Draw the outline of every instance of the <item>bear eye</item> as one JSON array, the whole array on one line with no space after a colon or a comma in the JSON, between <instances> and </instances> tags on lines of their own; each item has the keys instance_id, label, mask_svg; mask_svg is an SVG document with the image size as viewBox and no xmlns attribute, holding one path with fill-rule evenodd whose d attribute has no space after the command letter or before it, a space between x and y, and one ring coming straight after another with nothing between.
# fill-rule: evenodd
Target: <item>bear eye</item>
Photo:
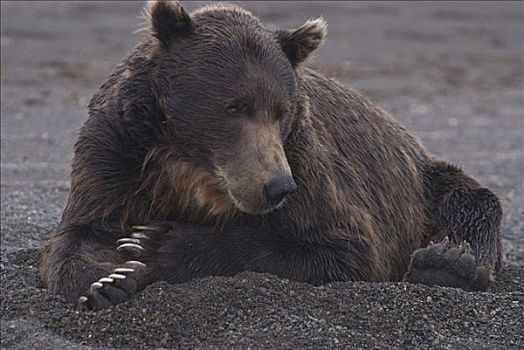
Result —
<instances>
[{"instance_id":1,"label":"bear eye","mask_svg":"<svg viewBox=\"0 0 524 350\"><path fill-rule=\"evenodd\" d=\"M235 101L226 107L226 112L230 114L238 114L247 112L248 106L244 101Z\"/></svg>"}]
</instances>

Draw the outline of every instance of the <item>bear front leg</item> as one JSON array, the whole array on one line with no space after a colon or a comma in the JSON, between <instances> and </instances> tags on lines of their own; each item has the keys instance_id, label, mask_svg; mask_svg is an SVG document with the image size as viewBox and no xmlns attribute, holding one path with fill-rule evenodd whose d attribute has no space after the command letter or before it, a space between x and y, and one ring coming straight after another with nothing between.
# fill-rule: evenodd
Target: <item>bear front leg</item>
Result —
<instances>
[{"instance_id":1,"label":"bear front leg","mask_svg":"<svg viewBox=\"0 0 524 350\"><path fill-rule=\"evenodd\" d=\"M119 256L110 242L98 237L103 237L111 234L107 232L94 234L92 227L85 225L66 225L60 227L50 240L49 244L44 248L41 257L40 275L47 288L53 293L61 295L71 302L75 302L84 293L88 290L91 284L110 273L116 264L121 263Z\"/></svg>"},{"instance_id":2,"label":"bear front leg","mask_svg":"<svg viewBox=\"0 0 524 350\"><path fill-rule=\"evenodd\" d=\"M154 225L143 226L127 240L123 240L119 249L127 252L146 264L151 272L151 280L164 280L170 283L179 283L207 276L232 276L243 271L269 273L282 277L318 285L334 281L345 281L368 280L372 278L372 262L370 245L360 237L351 240L347 237L334 233L327 243L299 242L290 237L262 232L246 227L226 227L220 232L214 232L213 228L176 222L171 222Z\"/></svg>"},{"instance_id":3,"label":"bear front leg","mask_svg":"<svg viewBox=\"0 0 524 350\"><path fill-rule=\"evenodd\" d=\"M432 229L435 241L445 238L440 244L431 244L426 248L419 249L413 255L405 280L416 283L435 284L462 288L466 290L487 290L493 278L493 273L501 266L501 247L500 226L502 211L498 198L489 190L480 186L476 181L454 166L440 162L434 165L430 178L431 197L433 201Z\"/></svg>"},{"instance_id":4,"label":"bear front leg","mask_svg":"<svg viewBox=\"0 0 524 350\"><path fill-rule=\"evenodd\" d=\"M170 283L179 283L188 281L194 278L216 275L230 276L243 271L242 259L238 254L236 234L229 232L215 232L214 228L178 222L163 222L144 226L134 226L135 231L129 237L118 240L117 250L131 259L137 260L147 265L148 281L164 280Z\"/></svg>"}]
</instances>

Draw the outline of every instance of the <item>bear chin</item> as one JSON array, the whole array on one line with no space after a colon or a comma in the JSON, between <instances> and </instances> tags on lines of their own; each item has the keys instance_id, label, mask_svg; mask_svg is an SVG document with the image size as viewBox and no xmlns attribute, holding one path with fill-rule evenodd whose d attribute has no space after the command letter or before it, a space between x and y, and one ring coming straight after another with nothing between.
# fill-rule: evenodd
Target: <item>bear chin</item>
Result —
<instances>
[{"instance_id":1,"label":"bear chin","mask_svg":"<svg viewBox=\"0 0 524 350\"><path fill-rule=\"evenodd\" d=\"M232 201L236 209L237 209L241 212L246 214L258 216L263 215L282 208L286 200L285 198L277 204L273 206L268 205L256 208L249 208L233 195L233 193L228 188L228 195Z\"/></svg>"}]
</instances>

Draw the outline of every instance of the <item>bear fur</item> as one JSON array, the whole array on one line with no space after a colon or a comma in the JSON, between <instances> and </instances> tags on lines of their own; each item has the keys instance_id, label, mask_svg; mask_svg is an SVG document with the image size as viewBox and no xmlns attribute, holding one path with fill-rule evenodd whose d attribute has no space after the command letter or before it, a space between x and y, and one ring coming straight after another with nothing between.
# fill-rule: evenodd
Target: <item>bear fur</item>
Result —
<instances>
[{"instance_id":1,"label":"bear fur","mask_svg":"<svg viewBox=\"0 0 524 350\"><path fill-rule=\"evenodd\" d=\"M502 211L497 197L460 169L433 156L404 127L362 95L306 67L305 60L324 40L328 27L322 19L310 20L295 30L269 30L250 12L231 4L213 4L188 14L178 2L152 1L145 9L149 32L94 95L89 105L89 116L80 131L74 150L69 198L60 223L42 257L41 276L49 289L73 301L84 295L94 300L108 279L99 280L125 264L127 258L115 250L115 241L123 238L129 248L142 237L141 260L147 267L137 285L160 279L175 283L210 275L232 275L244 270L273 273L282 277L319 284L335 281L399 281L407 273L407 281L482 289L488 288L491 272L500 267L501 251L499 227ZM288 176L296 186L278 205L268 204L265 191L271 179ZM435 256L456 260L463 255L473 257L472 265L445 267L446 262L433 262ZM448 236L445 242L425 248L431 240L439 241ZM125 241L140 226L141 233Z\"/></svg>"}]
</instances>

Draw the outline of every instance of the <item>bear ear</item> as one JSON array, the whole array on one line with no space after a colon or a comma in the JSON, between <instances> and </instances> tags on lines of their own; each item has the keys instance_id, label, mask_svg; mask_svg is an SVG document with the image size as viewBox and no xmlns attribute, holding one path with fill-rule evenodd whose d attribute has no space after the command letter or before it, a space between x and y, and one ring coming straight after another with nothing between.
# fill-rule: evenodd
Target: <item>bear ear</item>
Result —
<instances>
[{"instance_id":1,"label":"bear ear","mask_svg":"<svg viewBox=\"0 0 524 350\"><path fill-rule=\"evenodd\" d=\"M178 1L154 0L149 0L145 8L144 12L146 20L149 24L151 33L166 47L169 47L173 40L178 36L184 35L190 32L192 28L192 21L190 16Z\"/></svg>"},{"instance_id":2,"label":"bear ear","mask_svg":"<svg viewBox=\"0 0 524 350\"><path fill-rule=\"evenodd\" d=\"M282 49L287 56L293 67L295 67L302 62L316 49L321 45L327 33L327 22L321 17L306 21L302 26L295 30L281 30L277 32L277 39L280 44Z\"/></svg>"}]
</instances>

